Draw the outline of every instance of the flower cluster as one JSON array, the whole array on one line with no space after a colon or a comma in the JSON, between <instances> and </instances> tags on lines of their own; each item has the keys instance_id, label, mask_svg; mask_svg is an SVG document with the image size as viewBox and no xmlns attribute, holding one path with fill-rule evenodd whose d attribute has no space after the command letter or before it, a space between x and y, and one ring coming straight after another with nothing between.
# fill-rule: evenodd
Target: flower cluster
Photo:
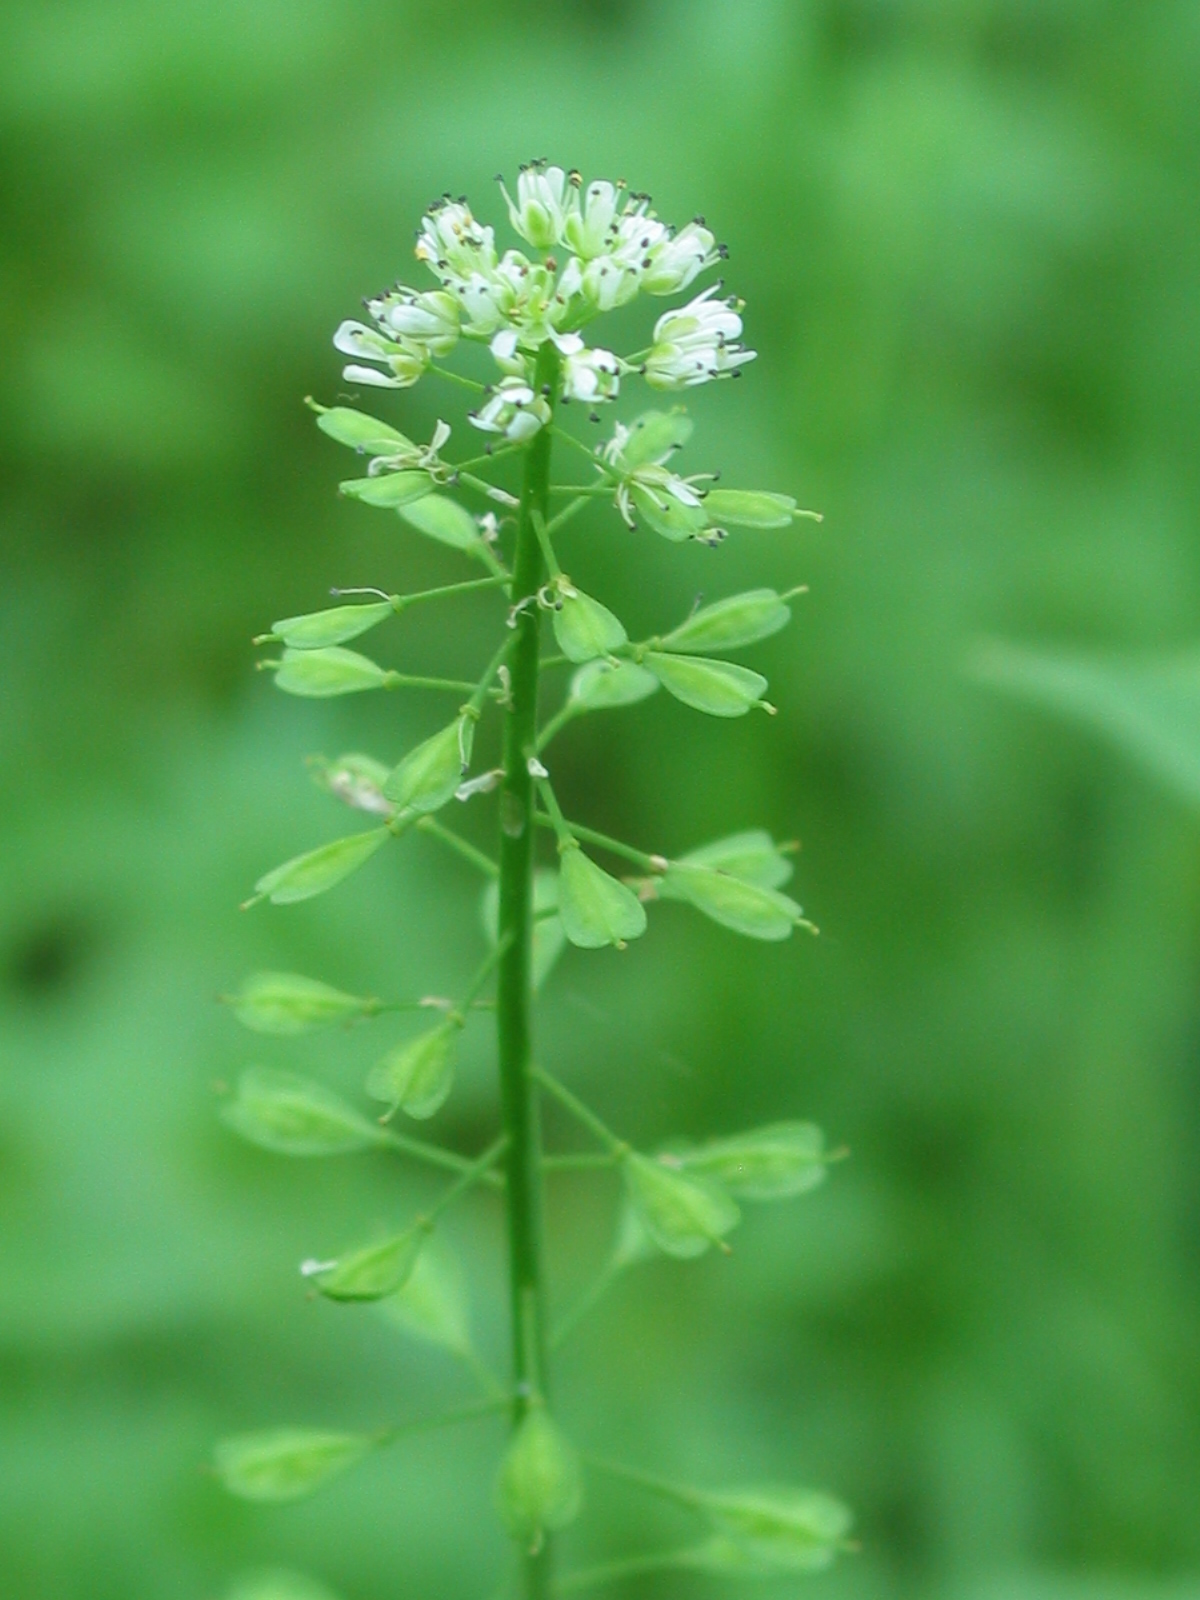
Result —
<instances>
[{"instance_id":1,"label":"flower cluster","mask_svg":"<svg viewBox=\"0 0 1200 1600\"><path fill-rule=\"evenodd\" d=\"M521 169L514 198L500 181L512 226L535 255L514 248L499 253L493 228L477 221L465 199L445 196L430 207L418 230L415 255L438 278L440 287L422 292L401 284L365 303L372 322L344 321L333 339L338 351L357 359L343 369L348 382L395 388L410 387L462 338L487 342L503 376L470 419L478 428L522 442L544 425L550 410L534 386L534 361L540 346L552 340L561 358L562 396L592 405L617 398L622 376L637 373L658 390L677 390L733 374L755 354L741 345L741 302L715 298L715 286L657 320L651 348L629 361L605 349L586 346L580 332L596 315L631 302L640 292L659 297L681 292L725 254L701 217L676 230L658 219L646 194L629 194L624 184L596 180L585 187L579 174L539 161Z\"/></svg>"}]
</instances>

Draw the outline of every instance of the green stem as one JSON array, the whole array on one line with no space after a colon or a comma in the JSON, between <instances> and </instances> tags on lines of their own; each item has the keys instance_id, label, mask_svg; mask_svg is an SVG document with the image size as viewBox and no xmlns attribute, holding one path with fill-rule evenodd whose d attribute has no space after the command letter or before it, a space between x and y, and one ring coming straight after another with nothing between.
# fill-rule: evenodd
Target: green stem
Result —
<instances>
[{"instance_id":1,"label":"green stem","mask_svg":"<svg viewBox=\"0 0 1200 1600\"><path fill-rule=\"evenodd\" d=\"M666 858L648 854L611 837L573 821L567 822L559 815L557 820L552 812L548 814L535 813L535 822L540 826L560 833L562 827L572 836L621 856L646 871L660 873L666 869ZM543 796L547 794L548 788L543 781ZM547 725L547 730L553 725L553 721Z\"/></svg>"},{"instance_id":2,"label":"green stem","mask_svg":"<svg viewBox=\"0 0 1200 1600\"><path fill-rule=\"evenodd\" d=\"M694 1509L705 1509L710 1497L701 1491L685 1485L681 1485L584 1451L581 1457L589 1467L605 1475L639 1487L679 1505Z\"/></svg>"},{"instance_id":3,"label":"green stem","mask_svg":"<svg viewBox=\"0 0 1200 1600\"><path fill-rule=\"evenodd\" d=\"M496 1398L468 1404L426 1419L421 1419L379 1430L375 1437L379 1446L386 1446L402 1438L494 1414L506 1408L510 1403L508 1397Z\"/></svg>"},{"instance_id":4,"label":"green stem","mask_svg":"<svg viewBox=\"0 0 1200 1600\"><path fill-rule=\"evenodd\" d=\"M619 1159L612 1153L589 1152L591 1153L574 1153L546 1156L543 1160L543 1170L549 1172L603 1169L611 1167Z\"/></svg>"},{"instance_id":5,"label":"green stem","mask_svg":"<svg viewBox=\"0 0 1200 1600\"><path fill-rule=\"evenodd\" d=\"M389 689L406 688L420 688L450 691L456 693L470 693L476 688L475 684L463 681L403 674L389 670L385 675L384 687Z\"/></svg>"},{"instance_id":6,"label":"green stem","mask_svg":"<svg viewBox=\"0 0 1200 1600\"><path fill-rule=\"evenodd\" d=\"M533 795L528 763L536 744L540 619L535 598L546 577L532 513L547 514L552 434L544 426L527 447L513 566L514 646L509 657L511 696L504 729L500 819L499 933L509 941L499 968L497 997L498 1050L503 1128L508 1138L506 1163L513 1376L513 1426L517 1426L548 1390L546 1316L543 1272L541 1143L539 1109L532 1070L532 889L534 858ZM524 1600L547 1600L551 1593L551 1540L521 1555ZM535 386L548 387L552 406L557 393L560 365L557 348L547 340L538 352Z\"/></svg>"},{"instance_id":7,"label":"green stem","mask_svg":"<svg viewBox=\"0 0 1200 1600\"><path fill-rule=\"evenodd\" d=\"M557 1350L578 1324L600 1301L625 1270L625 1263L613 1257L565 1313L552 1332L551 1348Z\"/></svg>"},{"instance_id":8,"label":"green stem","mask_svg":"<svg viewBox=\"0 0 1200 1600\"><path fill-rule=\"evenodd\" d=\"M395 595L388 597L393 608L398 614L416 603L453 596L477 590L490 589L502 586L508 581L505 576L497 575L491 577L465 581L404 595Z\"/></svg>"},{"instance_id":9,"label":"green stem","mask_svg":"<svg viewBox=\"0 0 1200 1600\"><path fill-rule=\"evenodd\" d=\"M476 1163L470 1159L435 1145L397 1133L390 1129L380 1129L380 1142L409 1156L442 1169L463 1174L473 1169ZM504 1179L489 1170L482 1180L496 1187L501 1187Z\"/></svg>"},{"instance_id":10,"label":"green stem","mask_svg":"<svg viewBox=\"0 0 1200 1600\"><path fill-rule=\"evenodd\" d=\"M547 747L562 729L585 709L575 700L568 700L555 715L546 722L538 734L537 749L539 754Z\"/></svg>"},{"instance_id":11,"label":"green stem","mask_svg":"<svg viewBox=\"0 0 1200 1600\"><path fill-rule=\"evenodd\" d=\"M430 1225L463 1194L487 1176L504 1151L507 1141L506 1136L501 1136L475 1161L470 1163L457 1180L430 1206L422 1214L421 1222Z\"/></svg>"},{"instance_id":12,"label":"green stem","mask_svg":"<svg viewBox=\"0 0 1200 1600\"><path fill-rule=\"evenodd\" d=\"M584 1127L605 1147L615 1162L622 1159L629 1153L630 1145L618 1137L582 1102L553 1077L540 1068L532 1067L532 1076Z\"/></svg>"},{"instance_id":13,"label":"green stem","mask_svg":"<svg viewBox=\"0 0 1200 1600\"><path fill-rule=\"evenodd\" d=\"M547 535L553 535L587 504L587 498L581 494L553 517L547 525L546 530Z\"/></svg>"},{"instance_id":14,"label":"green stem","mask_svg":"<svg viewBox=\"0 0 1200 1600\"><path fill-rule=\"evenodd\" d=\"M433 815L424 815L414 825L416 829L436 838L490 878L497 878L499 871L497 865L481 851L442 824Z\"/></svg>"},{"instance_id":15,"label":"green stem","mask_svg":"<svg viewBox=\"0 0 1200 1600\"><path fill-rule=\"evenodd\" d=\"M689 1549L636 1556L598 1565L568 1574L556 1583L554 1591L556 1595L572 1594L618 1581L628 1577L666 1570L678 1570L689 1566L695 1554Z\"/></svg>"}]
</instances>

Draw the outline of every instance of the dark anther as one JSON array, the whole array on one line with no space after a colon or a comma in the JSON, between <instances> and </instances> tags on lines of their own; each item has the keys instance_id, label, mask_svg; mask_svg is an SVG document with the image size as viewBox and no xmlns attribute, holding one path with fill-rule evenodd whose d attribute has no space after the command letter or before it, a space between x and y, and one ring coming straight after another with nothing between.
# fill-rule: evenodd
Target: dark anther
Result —
<instances>
[{"instance_id":1,"label":"dark anther","mask_svg":"<svg viewBox=\"0 0 1200 1600\"><path fill-rule=\"evenodd\" d=\"M600 414L594 410L589 413L588 420L593 423L599 423L602 421Z\"/></svg>"}]
</instances>

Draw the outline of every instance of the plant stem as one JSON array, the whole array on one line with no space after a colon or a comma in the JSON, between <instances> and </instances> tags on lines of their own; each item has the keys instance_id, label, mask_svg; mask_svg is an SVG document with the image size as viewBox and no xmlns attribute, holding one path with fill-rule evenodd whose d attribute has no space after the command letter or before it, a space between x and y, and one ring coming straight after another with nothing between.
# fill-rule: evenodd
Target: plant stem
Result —
<instances>
[{"instance_id":1,"label":"plant stem","mask_svg":"<svg viewBox=\"0 0 1200 1600\"><path fill-rule=\"evenodd\" d=\"M532 1075L532 887L534 858L533 793L528 764L536 743L540 616L533 599L545 580L543 558L533 519L534 512L547 517L552 434L544 426L527 447L513 565L511 597L515 609L516 636L508 662L511 678L511 702L504 729L500 817L499 935L509 940L499 968L497 993L498 1057L503 1124L508 1141L506 1160L513 1375L513 1428L547 1392L545 1296L543 1278L541 1141L538 1098ZM521 1553L523 1600L547 1600L551 1592L551 1541L545 1540L538 1550ZM560 358L551 340L539 349L535 382L539 390L548 385L551 405L557 394Z\"/></svg>"},{"instance_id":2,"label":"plant stem","mask_svg":"<svg viewBox=\"0 0 1200 1600\"><path fill-rule=\"evenodd\" d=\"M630 1146L620 1139L581 1101L554 1078L542 1069L534 1067L532 1073L539 1083L584 1127L603 1145L614 1161L619 1161L629 1154Z\"/></svg>"},{"instance_id":3,"label":"plant stem","mask_svg":"<svg viewBox=\"0 0 1200 1600\"><path fill-rule=\"evenodd\" d=\"M560 822L571 835L621 856L647 871L658 874L665 870L666 858L649 854L574 821L556 820L553 814L538 813L534 819L539 826L558 831ZM550 792L547 785L543 782L543 794Z\"/></svg>"}]
</instances>

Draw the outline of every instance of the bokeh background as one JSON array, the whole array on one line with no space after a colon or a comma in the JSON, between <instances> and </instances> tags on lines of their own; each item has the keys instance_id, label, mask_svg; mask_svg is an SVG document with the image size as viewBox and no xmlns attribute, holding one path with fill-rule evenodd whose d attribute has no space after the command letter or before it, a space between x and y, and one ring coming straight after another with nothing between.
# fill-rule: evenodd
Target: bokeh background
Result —
<instances>
[{"instance_id":1,"label":"bokeh background","mask_svg":"<svg viewBox=\"0 0 1200 1600\"><path fill-rule=\"evenodd\" d=\"M640 1141L810 1115L853 1152L819 1194L747 1217L733 1261L648 1265L631 1274L563 1354L556 1383L565 1424L594 1448L705 1485L780 1478L830 1487L856 1505L863 1551L824 1577L759 1592L993 1600L1183 1597L1200 1583L1200 989L1200 823L1194 797L1086 728L995 686L1037 685L1032 659L1173 658L1198 633L1200 7L1180 0L608 0L419 6L399 0L4 0L0 57L0 301L3 305L0 872L0 1588L7 1600L220 1600L241 1570L280 1563L313 1573L346 1600L492 1594L503 1550L487 1508L498 1428L489 1424L393 1450L299 1508L256 1509L225 1500L203 1466L217 1434L290 1421L365 1427L463 1394L462 1378L374 1314L306 1302L294 1266L413 1208L423 1180L383 1158L292 1165L239 1145L216 1121L217 1087L251 1058L304 1068L351 1094L392 1025L290 1045L245 1036L214 998L255 966L303 971L360 992L444 992L479 960L477 886L466 867L408 840L328 897L294 909L236 909L260 871L353 825L306 777L304 757L362 747L393 760L441 714L422 698L316 705L285 699L252 670L251 634L352 582L405 590L465 573L388 514L336 499L347 461L300 404L341 391L329 333L365 293L405 274L422 204L447 187L499 218L491 174L540 154L649 189L668 220L703 211L724 240L758 360L743 381L696 395L691 468L794 493L827 521L683 550L596 513L564 541L570 572L643 634L741 585L810 583L793 627L756 651L781 715L717 725L663 697L571 728L555 761L563 796L593 825L675 852L756 822L803 841L796 883L823 937L749 946L671 905L627 956L567 954L546 992L546 1059ZM379 641L389 665L459 674L485 656L498 608L486 599L455 614L414 614ZM562 1305L607 1250L614 1198L602 1176L556 1179L551 1243ZM581 1563L686 1538L686 1518L600 1483L567 1555ZM503 1362L497 1221L485 1200L455 1216L481 1348ZM493 1065L480 1029L439 1131L473 1148L491 1126ZM459 396L432 383L377 404L417 438L439 413L463 426ZM738 1589L690 1576L637 1580L627 1593L695 1597ZM1163 738L1195 735L1185 703Z\"/></svg>"}]
</instances>

